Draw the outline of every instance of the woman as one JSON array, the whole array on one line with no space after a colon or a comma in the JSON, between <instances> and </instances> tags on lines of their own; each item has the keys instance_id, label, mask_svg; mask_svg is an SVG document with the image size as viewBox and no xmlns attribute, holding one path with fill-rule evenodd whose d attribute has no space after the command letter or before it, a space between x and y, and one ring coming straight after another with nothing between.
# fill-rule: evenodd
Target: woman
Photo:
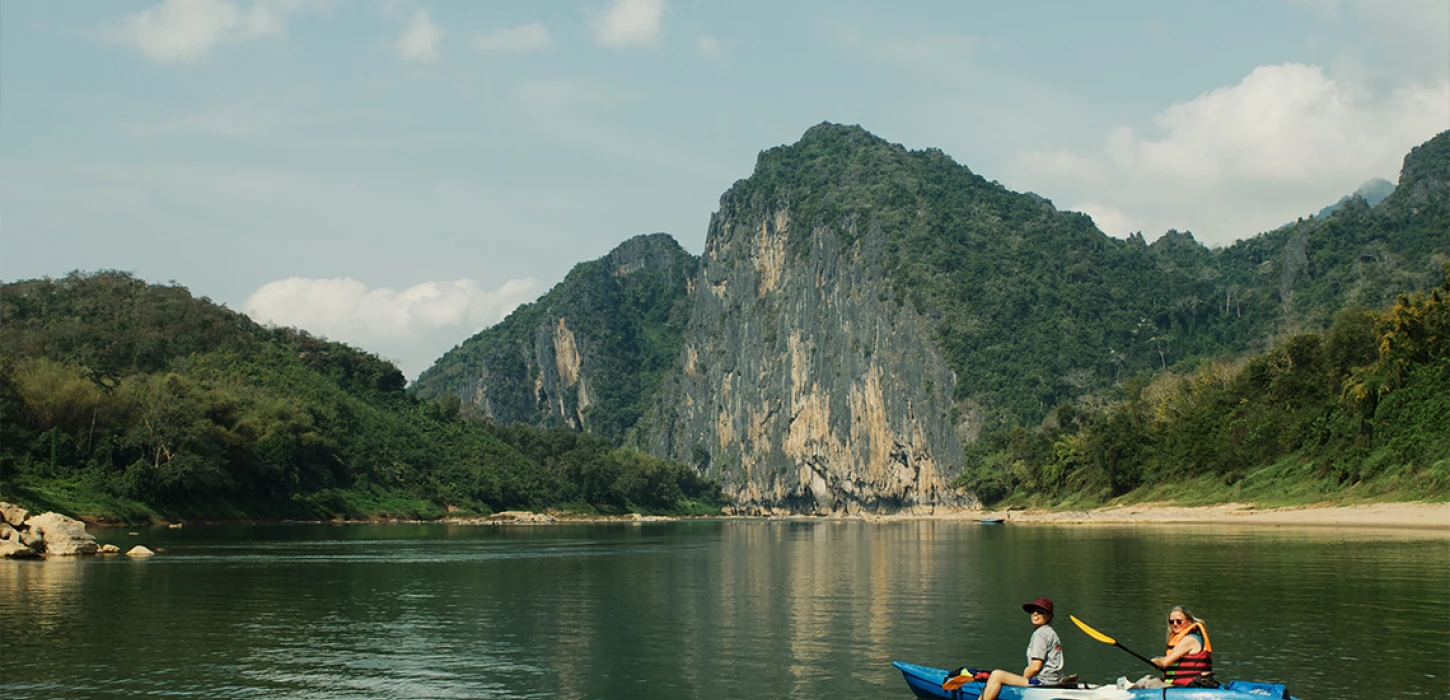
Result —
<instances>
[{"instance_id":1,"label":"woman","mask_svg":"<svg viewBox=\"0 0 1450 700\"><path fill-rule=\"evenodd\" d=\"M979 700L996 700L1003 685L1020 686L1052 685L1061 681L1061 673L1064 663L1060 639L1050 624L1053 614L1053 603L1049 598L1041 597L1022 606L1029 615L1035 628L1027 649L1028 665L1020 676L1001 669L992 671Z\"/></svg>"},{"instance_id":2,"label":"woman","mask_svg":"<svg viewBox=\"0 0 1450 700\"><path fill-rule=\"evenodd\" d=\"M1164 681L1171 685L1184 686L1192 684L1217 685L1212 679L1212 648L1203 620L1197 618L1182 605L1171 608L1168 617L1167 651L1165 656L1154 658L1153 663L1164 669Z\"/></svg>"}]
</instances>

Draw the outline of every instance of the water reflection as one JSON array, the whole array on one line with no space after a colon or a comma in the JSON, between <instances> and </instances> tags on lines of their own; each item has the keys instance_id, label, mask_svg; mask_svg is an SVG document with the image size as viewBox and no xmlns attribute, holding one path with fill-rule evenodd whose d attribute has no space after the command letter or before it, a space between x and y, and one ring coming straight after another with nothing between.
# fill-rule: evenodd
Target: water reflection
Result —
<instances>
[{"instance_id":1,"label":"water reflection","mask_svg":"<svg viewBox=\"0 0 1450 700\"><path fill-rule=\"evenodd\" d=\"M1041 594L1145 654L1163 646L1162 616L1171 605L1184 602L1208 620L1224 675L1284 681L1301 697L1333 699L1359 696L1359 681L1344 668L1375 668L1381 694L1402 697L1445 696L1450 594L1450 540L1362 531L1247 530L1242 528L983 526L970 522L792 522L761 520L510 528L456 526L196 528L151 535L168 553L144 563L115 558L0 563L0 621L7 647L34 650L34 663L4 666L0 694L92 698L157 692L179 697L304 696L322 698L600 698L908 696L889 660L1019 668L1030 627L1019 605ZM1135 659L1083 636L1059 615L1069 670L1099 681L1146 671Z\"/></svg>"},{"instance_id":2,"label":"water reflection","mask_svg":"<svg viewBox=\"0 0 1450 700\"><path fill-rule=\"evenodd\" d=\"M0 604L0 618L5 617L6 610L25 610L29 623L35 625L38 633L53 634L65 627L66 619L85 612L79 600L84 583L83 578L90 561L77 557L54 557L44 560L0 561L0 600L8 602Z\"/></svg>"}]
</instances>

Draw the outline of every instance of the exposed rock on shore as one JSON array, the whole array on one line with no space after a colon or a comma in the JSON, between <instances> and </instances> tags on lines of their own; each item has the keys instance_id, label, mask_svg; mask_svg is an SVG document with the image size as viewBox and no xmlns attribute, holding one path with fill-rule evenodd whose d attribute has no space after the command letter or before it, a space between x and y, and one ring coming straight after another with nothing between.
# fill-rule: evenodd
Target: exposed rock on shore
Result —
<instances>
[{"instance_id":1,"label":"exposed rock on shore","mask_svg":"<svg viewBox=\"0 0 1450 700\"><path fill-rule=\"evenodd\" d=\"M37 558L43 555L55 555L60 556L94 554L101 549L93 536L86 532L84 523L52 511L31 517L27 510L13 504L0 502L0 558Z\"/></svg>"},{"instance_id":2,"label":"exposed rock on shore","mask_svg":"<svg viewBox=\"0 0 1450 700\"><path fill-rule=\"evenodd\" d=\"M506 511L490 515L483 519L484 521L498 523L540 523L555 522L555 517L545 514L541 514L524 511Z\"/></svg>"}]
</instances>

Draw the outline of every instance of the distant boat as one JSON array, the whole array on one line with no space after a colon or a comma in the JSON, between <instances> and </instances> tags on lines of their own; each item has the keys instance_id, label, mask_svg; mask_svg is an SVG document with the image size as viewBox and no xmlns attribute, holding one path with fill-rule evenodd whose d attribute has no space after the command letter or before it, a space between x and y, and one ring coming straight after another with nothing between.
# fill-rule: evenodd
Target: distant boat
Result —
<instances>
[{"instance_id":1,"label":"distant boat","mask_svg":"<svg viewBox=\"0 0 1450 700\"><path fill-rule=\"evenodd\" d=\"M978 521L982 524L1001 524L1005 523L1005 519L1003 518L983 517Z\"/></svg>"}]
</instances>

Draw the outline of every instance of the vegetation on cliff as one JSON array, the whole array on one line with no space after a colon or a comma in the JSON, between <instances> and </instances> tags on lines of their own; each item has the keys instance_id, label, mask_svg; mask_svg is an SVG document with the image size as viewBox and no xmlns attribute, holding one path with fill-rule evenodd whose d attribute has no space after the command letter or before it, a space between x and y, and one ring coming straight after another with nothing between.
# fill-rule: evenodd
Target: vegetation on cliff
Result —
<instances>
[{"instance_id":1,"label":"vegetation on cliff","mask_svg":"<svg viewBox=\"0 0 1450 700\"><path fill-rule=\"evenodd\" d=\"M1326 332L1290 335L1267 352L1238 361L1209 360L1188 371L1161 373L1146 381L1135 378L1127 383L1126 400L1103 412L1084 412L1064 404L1041 431L1018 429L999 434L975 447L971 467L957 483L988 501L1098 503L1127 494L1132 501L1172 498L1182 501L1254 500L1267 504L1351 497L1443 498L1450 494L1450 265L1443 266L1445 282L1436 289L1402 296L1384 311L1345 309Z\"/></svg>"},{"instance_id":2,"label":"vegetation on cliff","mask_svg":"<svg viewBox=\"0 0 1450 700\"><path fill-rule=\"evenodd\" d=\"M1208 500L1304 490L1445 494L1450 440L1443 287L1413 296L1398 295L1438 284L1450 254L1450 131L1411 151L1394 192L1374 206L1352 196L1329 212L1214 250L1175 230L1154 241L1106 237L1088 217L983 179L937 150L909 151L854 127L822 124L794 144L762 152L754 174L727 191L711 235L786 236L766 267L800 264L824 235L859 257L863 240L886 270L863 277L862 297L901 311L935 336L931 357L902 372L924 396L952 385L953 420L941 422L967 436L966 471L956 483L987 499L1085 501L1170 494L1186 484ZM698 261L663 234L633 238L602 259L580 264L548 294L446 354L407 391L398 369L368 353L291 329L269 329L174 286L150 285L114 271L0 286L0 497L85 515L246 517L421 516L511 508L689 512L717 506L720 490L692 468L616 447L637 435L670 372L678 372L695 297L732 288L716 278L705 285ZM780 348L781 329L826 338L744 284L736 322ZM782 404L774 383L735 414L768 416ZM722 354L708 344L738 335L705 328L696 372ZM679 403L714 407L719 387L703 384ZM725 278L742 258L717 261ZM839 391L843 380L829 377L820 392ZM722 429L722 448L739 440ZM850 349L870 359L868 343Z\"/></svg>"},{"instance_id":3,"label":"vegetation on cliff","mask_svg":"<svg viewBox=\"0 0 1450 700\"><path fill-rule=\"evenodd\" d=\"M540 427L566 426L600 435L618 443L639 422L665 373L675 368L690 310L688 286L699 262L665 233L632 238L602 258L575 265L566 278L537 301L520 306L499 324L481 331L438 359L410 388L419 398L430 399L450 394L466 397L485 415L500 423L520 422ZM567 332L574 357L557 359L554 339L556 332ZM574 376L561 376L560 365Z\"/></svg>"},{"instance_id":4,"label":"vegetation on cliff","mask_svg":"<svg viewBox=\"0 0 1450 700\"><path fill-rule=\"evenodd\" d=\"M856 127L823 124L811 129L798 143L762 152L753 176L734 185L733 196L789 210L791 248L799 250L813 228L826 227L843 236L865 229L852 221L879 224L888 236L889 275L899 297L935 321L941 345L957 376L956 397L986 411L988 432L1015 425L1035 425L1057 405L1113 396L1123 378L1155 370L1191 367L1202 359L1266 346L1267 338L1323 327L1345 305L1380 306L1401 291L1433 285L1438 275L1436 257L1450 254L1446 206L1411 205L1409 193L1429 182L1430 198L1442 197L1450 133L1442 134L1407 157L1404 193L1373 209L1354 198L1325 220L1308 219L1221 249L1207 249L1186 233L1171 231L1149 246L1139 234L1124 241L1103 235L1084 214L1058 211L1041 196L1014 192L976 175L938 150L909 151Z\"/></svg>"},{"instance_id":5,"label":"vegetation on cliff","mask_svg":"<svg viewBox=\"0 0 1450 700\"><path fill-rule=\"evenodd\" d=\"M586 511L696 512L718 506L718 488L688 468L574 433L494 426L469 416L456 399L424 402L404 392L404 378L392 364L360 350L288 328L270 329L175 286L150 285L121 272L100 272L0 286L0 497L38 507L123 519L153 516L227 518L373 516L430 517L453 511L481 513L510 508L562 508Z\"/></svg>"},{"instance_id":6,"label":"vegetation on cliff","mask_svg":"<svg viewBox=\"0 0 1450 700\"><path fill-rule=\"evenodd\" d=\"M1347 414L1334 414L1335 433L1316 428L1321 450L1306 457L1304 415L1321 415L1343 378L1368 366L1368 356L1349 352L1370 342L1366 309L1385 309L1402 293L1438 284L1450 247L1450 132L1440 134L1407 155L1397 187L1374 206L1354 194L1324 212L1222 248L1208 249L1186 232L1170 231L1149 245L1140 233L1123 240L1104 235L1085 214L1057 210L1049 200L984 179L937 150L910 151L853 126L824 124L811 128L799 142L761 152L754 173L725 192L707 244L715 274L695 280L695 296L733 294L741 312L727 320L776 341L792 328L808 339L826 336L798 315L784 320L779 303L750 285L731 287L736 270L810 264L821 236L834 236L856 259L831 260L820 269L818 286L884 241L885 274L875 298L923 318L950 370L920 380L926 395L935 387L952 386L952 423L966 441L964 485L991 500L1011 493L1099 499L1195 476L1231 489L1264 476L1264 465L1314 464L1290 481L1387 488L1383 475L1403 469L1416 489L1440 489L1434 439L1399 440L1394 430L1419 430L1430 438L1450 431L1405 419L1389 430L1349 429ZM456 393L494 417L540 425L568 425L619 440L652 419L640 409L677 363L691 303L682 282L648 304L611 301L621 282L604 278L597 261L583 265L549 295L455 350L418 383L421 396ZM560 401L551 329L562 322L585 324L594 348L616 348L580 362L597 376L578 387L629 387L628 400L585 406L574 388ZM1282 406L1237 372L1292 357L1292 380L1320 387ZM724 462L745 432L692 424L670 454L693 448L697 465L712 463L697 436L718 437ZM1231 455L1219 425L1195 412L1217 400L1256 406L1239 410ZM772 384L749 403L727 406L732 415L770 416L787 398ZM703 331L696 372L731 354L709 344L743 336L714 326ZM1197 387L1171 405L1199 422L1163 424L1167 387L1220 384L1222 396ZM720 387L701 385L692 395L666 397L669 404L718 407ZM785 259L752 259L766 237L785 236ZM835 377L821 391L844 392L845 381ZM1323 374L1308 380L1301 359ZM660 338L645 351L633 338ZM1257 449L1257 441L1280 440L1273 450ZM751 441L766 433L758 420Z\"/></svg>"}]
</instances>

